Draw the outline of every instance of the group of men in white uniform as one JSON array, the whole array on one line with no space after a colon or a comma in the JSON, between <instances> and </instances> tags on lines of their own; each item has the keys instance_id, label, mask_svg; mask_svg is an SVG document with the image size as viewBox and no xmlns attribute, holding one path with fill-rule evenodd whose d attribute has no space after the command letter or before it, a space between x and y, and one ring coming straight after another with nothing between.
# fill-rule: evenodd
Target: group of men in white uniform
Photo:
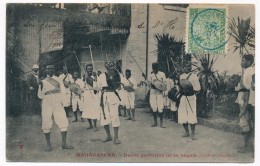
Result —
<instances>
[{"instance_id":1,"label":"group of men in white uniform","mask_svg":"<svg viewBox=\"0 0 260 166\"><path fill-rule=\"evenodd\" d=\"M68 82L77 84L83 91L79 94L72 93L72 106L74 114L78 108L82 113L82 118L87 118L90 125L89 129L93 128L92 121L93 119L95 131L97 128L97 120L100 120L100 125L104 126L107 136L104 142L112 141L109 124L111 123L114 130L114 144L121 144L118 135L120 123L119 116L119 105L125 107L128 114L127 120L131 120L135 121L135 96L134 91L137 86L136 82L131 76L131 71L126 69L125 78L115 67L114 61L106 61L105 65L107 72L101 73L99 76L93 75L93 65L91 64L86 66L86 75L80 80L78 71L74 71L72 76L65 71L60 77L54 76L54 66L50 65L46 67L47 76L39 85L38 96L42 101L42 127L47 143L47 151L51 151L50 134L50 130L52 126L52 114L61 131L62 139L62 149L72 149L73 147L66 144L66 140L68 121L64 110L69 106L70 93L70 89L64 85ZM193 91L189 94L181 94L179 104L177 109L176 103L167 97L169 90L176 86L180 88L180 84L176 85L171 78L166 79L165 74L159 70L158 62L152 64L153 72L147 77L143 75L150 84L146 84L150 86L150 105L153 112L154 122L151 127L157 127L157 113L159 113L160 121L160 128L166 128L163 124L163 111L165 107L175 112L178 108L178 123L183 125L185 132L184 137L191 137L192 140L195 140L195 125L197 124L196 101L196 93L201 89L199 79L197 74L191 72L191 64L189 63L183 67L183 73L180 75L179 80L187 80L191 83ZM251 84L254 80L254 69L252 66L254 59L252 55L248 55L243 57L241 65L245 70L238 88L239 93L237 101L240 107L240 125L244 133L245 139L245 144L240 151L247 152L250 145L249 138L254 131L252 126L254 123L254 85ZM153 83L154 80L158 80L164 83L167 87L166 91L159 90ZM188 127L189 123L191 128L191 135ZM77 116L75 113L75 121L78 121Z\"/></svg>"},{"instance_id":2,"label":"group of men in white uniform","mask_svg":"<svg viewBox=\"0 0 260 166\"><path fill-rule=\"evenodd\" d=\"M82 119L84 118L88 119L90 125L89 129L93 128L92 121L94 122L94 128L97 132L97 120L100 120L100 125L104 126L107 136L104 142L112 141L109 125L111 123L114 130L114 144L120 144L121 142L118 137L118 134L120 123L118 110L120 105L126 108L128 116L127 120L131 120L135 121L135 97L134 90L137 86L136 81L131 76L131 71L126 69L125 77L115 69L115 65L112 61L108 61L104 64L108 72L101 73L99 76L93 75L93 65L91 64L86 66L86 73L83 78L84 79L79 78L79 72L75 70L71 76L66 70L58 77L54 76L54 66L50 65L46 67L47 76L39 85L38 96L42 101L42 127L47 143L47 151L51 151L50 134L50 130L52 127L52 116L59 127L62 135L62 149L72 149L73 147L66 144L66 139L68 123L65 111L66 112L71 100L72 107L75 117L74 122L78 121L76 110L80 110ZM159 90L153 85L153 80L157 79L163 82L171 89L170 79L167 80L164 73L159 70L158 63L152 63L153 72L148 77L148 81L151 82L150 87L150 105L153 111L154 122L153 127L157 126L157 112L159 113L160 121L160 128L166 128L163 124L163 112L165 105L169 106L173 111L177 111L176 103L166 98L167 98L167 93ZM179 110L180 114L178 119L179 123L182 123L186 132L185 137L189 136L188 123L191 123L192 139L194 139L195 125L197 123L196 114L196 96L194 95L184 98L182 96ZM83 90L79 93L73 93L67 84L70 83L76 84ZM192 75L190 78L193 85L197 91L201 88L196 75ZM190 72L190 68L180 77L187 80L186 76ZM125 87L131 87L126 90Z\"/></svg>"},{"instance_id":3,"label":"group of men in white uniform","mask_svg":"<svg viewBox=\"0 0 260 166\"><path fill-rule=\"evenodd\" d=\"M42 101L42 128L46 138L47 146L46 151L51 151L52 149L50 138L50 131L52 127L52 115L56 123L60 129L62 137L62 149L73 149L73 147L66 144L66 139L68 123L68 120L66 116L66 112L71 100L72 107L75 117L74 122L78 121L77 114L77 110L80 110L82 119L87 118L90 124L89 129L93 128L92 121L94 122L94 130L97 131L97 120L100 120L100 125L104 126L107 136L104 142L113 141L109 127L110 122L114 130L114 143L118 144L122 143L119 139L118 134L120 123L118 112L119 105L122 104L126 106L129 118L135 120L134 104L135 100L134 90L136 87L136 82L131 76L131 71L126 69L126 77L119 73L115 66L114 62L110 61L106 61L105 66L108 72L101 73L99 76L93 75L93 64L86 65L86 73L83 78L84 79L79 78L79 72L75 70L71 76L64 68L63 74L58 77L54 75L54 66L49 64L46 68L47 77L39 83L38 96ZM72 84L77 85L78 87L75 92L71 89ZM129 91L124 90L124 87L131 87ZM120 90L119 86L123 86Z\"/></svg>"},{"instance_id":4,"label":"group of men in white uniform","mask_svg":"<svg viewBox=\"0 0 260 166\"><path fill-rule=\"evenodd\" d=\"M167 94L175 85L178 89L180 85L174 84L170 78L166 79L165 74L159 70L159 64L156 62L152 64L152 68L153 72L147 78L150 83L150 105L153 111L154 123L151 127L157 127L157 113L159 113L160 121L160 128L166 128L163 124L163 112L165 107L170 109L171 111L176 112L177 110L177 103L168 98ZM200 83L197 75L191 72L191 64L187 62L187 65L183 67L183 74L180 75L180 80L184 79L189 80L193 87L194 92L190 95L181 94L180 103L178 107L178 123L182 124L185 130L183 137L191 137L192 140L195 140L195 126L197 122L196 105L196 95L195 93L199 91L201 87L200 88ZM153 80L159 80L167 86L167 90L165 91L160 90L153 85ZM189 123L191 127L191 136L189 132L188 125Z\"/></svg>"}]
</instances>

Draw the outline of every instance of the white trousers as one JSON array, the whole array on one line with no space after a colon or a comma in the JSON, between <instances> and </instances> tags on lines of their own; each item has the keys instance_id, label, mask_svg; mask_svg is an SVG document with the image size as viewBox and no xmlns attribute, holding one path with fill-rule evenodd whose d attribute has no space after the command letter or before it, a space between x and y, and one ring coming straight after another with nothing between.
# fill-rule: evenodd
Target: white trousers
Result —
<instances>
[{"instance_id":1,"label":"white trousers","mask_svg":"<svg viewBox=\"0 0 260 166\"><path fill-rule=\"evenodd\" d=\"M126 95L127 100L126 101L126 109L134 109L135 107L135 93L133 92L127 92Z\"/></svg>"},{"instance_id":2,"label":"white trousers","mask_svg":"<svg viewBox=\"0 0 260 166\"><path fill-rule=\"evenodd\" d=\"M185 123L196 124L197 122L196 105L196 96L194 95L192 96L182 96L180 100L180 103L178 111L178 123L182 124Z\"/></svg>"},{"instance_id":3,"label":"white trousers","mask_svg":"<svg viewBox=\"0 0 260 166\"><path fill-rule=\"evenodd\" d=\"M103 97L104 108L105 118L104 116L102 108L101 110L101 114L100 125L102 126L107 125L111 123L112 125L112 127L118 127L120 126L120 122L118 112L118 107L120 102L118 98L114 92L104 92Z\"/></svg>"},{"instance_id":4,"label":"white trousers","mask_svg":"<svg viewBox=\"0 0 260 166\"><path fill-rule=\"evenodd\" d=\"M153 112L157 112L157 110L160 114L161 113L163 112L164 104L164 100L163 93L157 90L153 89L151 89L150 92L150 105L153 111Z\"/></svg>"},{"instance_id":5,"label":"white trousers","mask_svg":"<svg viewBox=\"0 0 260 166\"><path fill-rule=\"evenodd\" d=\"M83 97L80 98L79 96L73 96L72 99L72 108L74 113L77 109L77 104L78 106L80 111L82 112L84 108L83 107Z\"/></svg>"},{"instance_id":6,"label":"white trousers","mask_svg":"<svg viewBox=\"0 0 260 166\"><path fill-rule=\"evenodd\" d=\"M54 117L54 120L56 124L57 124L61 131L67 131L68 123L69 125L68 120L62 104L60 93L59 94L55 94L47 95L43 98L42 103L42 128L44 133L48 133L52 127L53 123L52 116Z\"/></svg>"}]
</instances>

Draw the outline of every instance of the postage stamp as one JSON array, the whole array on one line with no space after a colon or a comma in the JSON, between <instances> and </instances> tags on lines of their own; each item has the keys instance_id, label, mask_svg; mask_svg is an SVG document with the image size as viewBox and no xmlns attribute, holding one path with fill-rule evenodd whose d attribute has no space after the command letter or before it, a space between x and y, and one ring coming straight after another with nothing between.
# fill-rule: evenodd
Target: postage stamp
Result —
<instances>
[{"instance_id":1,"label":"postage stamp","mask_svg":"<svg viewBox=\"0 0 260 166\"><path fill-rule=\"evenodd\" d=\"M189 11L189 17L188 24L189 22L188 31L188 52L197 53L214 53L221 54L225 53L225 45L227 42L226 37L227 33L226 22L227 24L226 9L224 8L190 8Z\"/></svg>"}]
</instances>

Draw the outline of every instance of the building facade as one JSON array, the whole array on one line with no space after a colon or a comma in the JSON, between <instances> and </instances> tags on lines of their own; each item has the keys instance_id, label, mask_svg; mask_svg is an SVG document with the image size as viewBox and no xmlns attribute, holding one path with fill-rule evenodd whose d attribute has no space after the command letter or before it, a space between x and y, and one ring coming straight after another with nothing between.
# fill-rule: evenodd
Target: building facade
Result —
<instances>
[{"instance_id":1,"label":"building facade","mask_svg":"<svg viewBox=\"0 0 260 166\"><path fill-rule=\"evenodd\" d=\"M20 58L18 62L20 68L24 71L29 71L33 63L40 63L41 67L52 61L62 64L66 61L68 66L71 70L77 66L84 73L84 66L88 63L93 63L95 70L104 71L104 61L107 59L113 59L117 61L117 65L119 70L131 69L134 77L139 81L144 79L142 77L142 72L146 74L151 72L151 64L157 61L161 61L156 52L158 48L158 44L154 36L157 34L168 34L177 40L184 42L183 50L185 50L187 38L187 11L190 5L164 4L43 4L26 4L20 5L8 5L9 14L7 16L7 29L17 40L16 44L18 43L22 49L22 54L24 54L24 58ZM242 71L237 67L240 63L240 57L239 53L233 53L232 45L235 41L231 37L227 43L227 51L225 55L220 56L215 66L216 70L226 70L231 73L237 73ZM254 24L254 5L226 5L228 12L228 22L232 22L232 18L243 17L251 18L251 24ZM163 63L164 70L172 66L165 67L169 62ZM177 56L183 56L184 51Z\"/></svg>"}]
</instances>

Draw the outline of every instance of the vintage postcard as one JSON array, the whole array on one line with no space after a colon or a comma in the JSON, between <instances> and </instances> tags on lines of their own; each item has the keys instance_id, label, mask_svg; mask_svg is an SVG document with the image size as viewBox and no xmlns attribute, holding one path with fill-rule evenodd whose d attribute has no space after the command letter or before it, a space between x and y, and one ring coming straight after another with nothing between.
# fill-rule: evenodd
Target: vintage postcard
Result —
<instances>
[{"instance_id":1,"label":"vintage postcard","mask_svg":"<svg viewBox=\"0 0 260 166\"><path fill-rule=\"evenodd\" d=\"M6 3L6 162L62 162L85 163L125 163L176 162L251 163L255 161L255 23L255 4L191 4L161 3L146 4L124 3Z\"/></svg>"}]
</instances>

